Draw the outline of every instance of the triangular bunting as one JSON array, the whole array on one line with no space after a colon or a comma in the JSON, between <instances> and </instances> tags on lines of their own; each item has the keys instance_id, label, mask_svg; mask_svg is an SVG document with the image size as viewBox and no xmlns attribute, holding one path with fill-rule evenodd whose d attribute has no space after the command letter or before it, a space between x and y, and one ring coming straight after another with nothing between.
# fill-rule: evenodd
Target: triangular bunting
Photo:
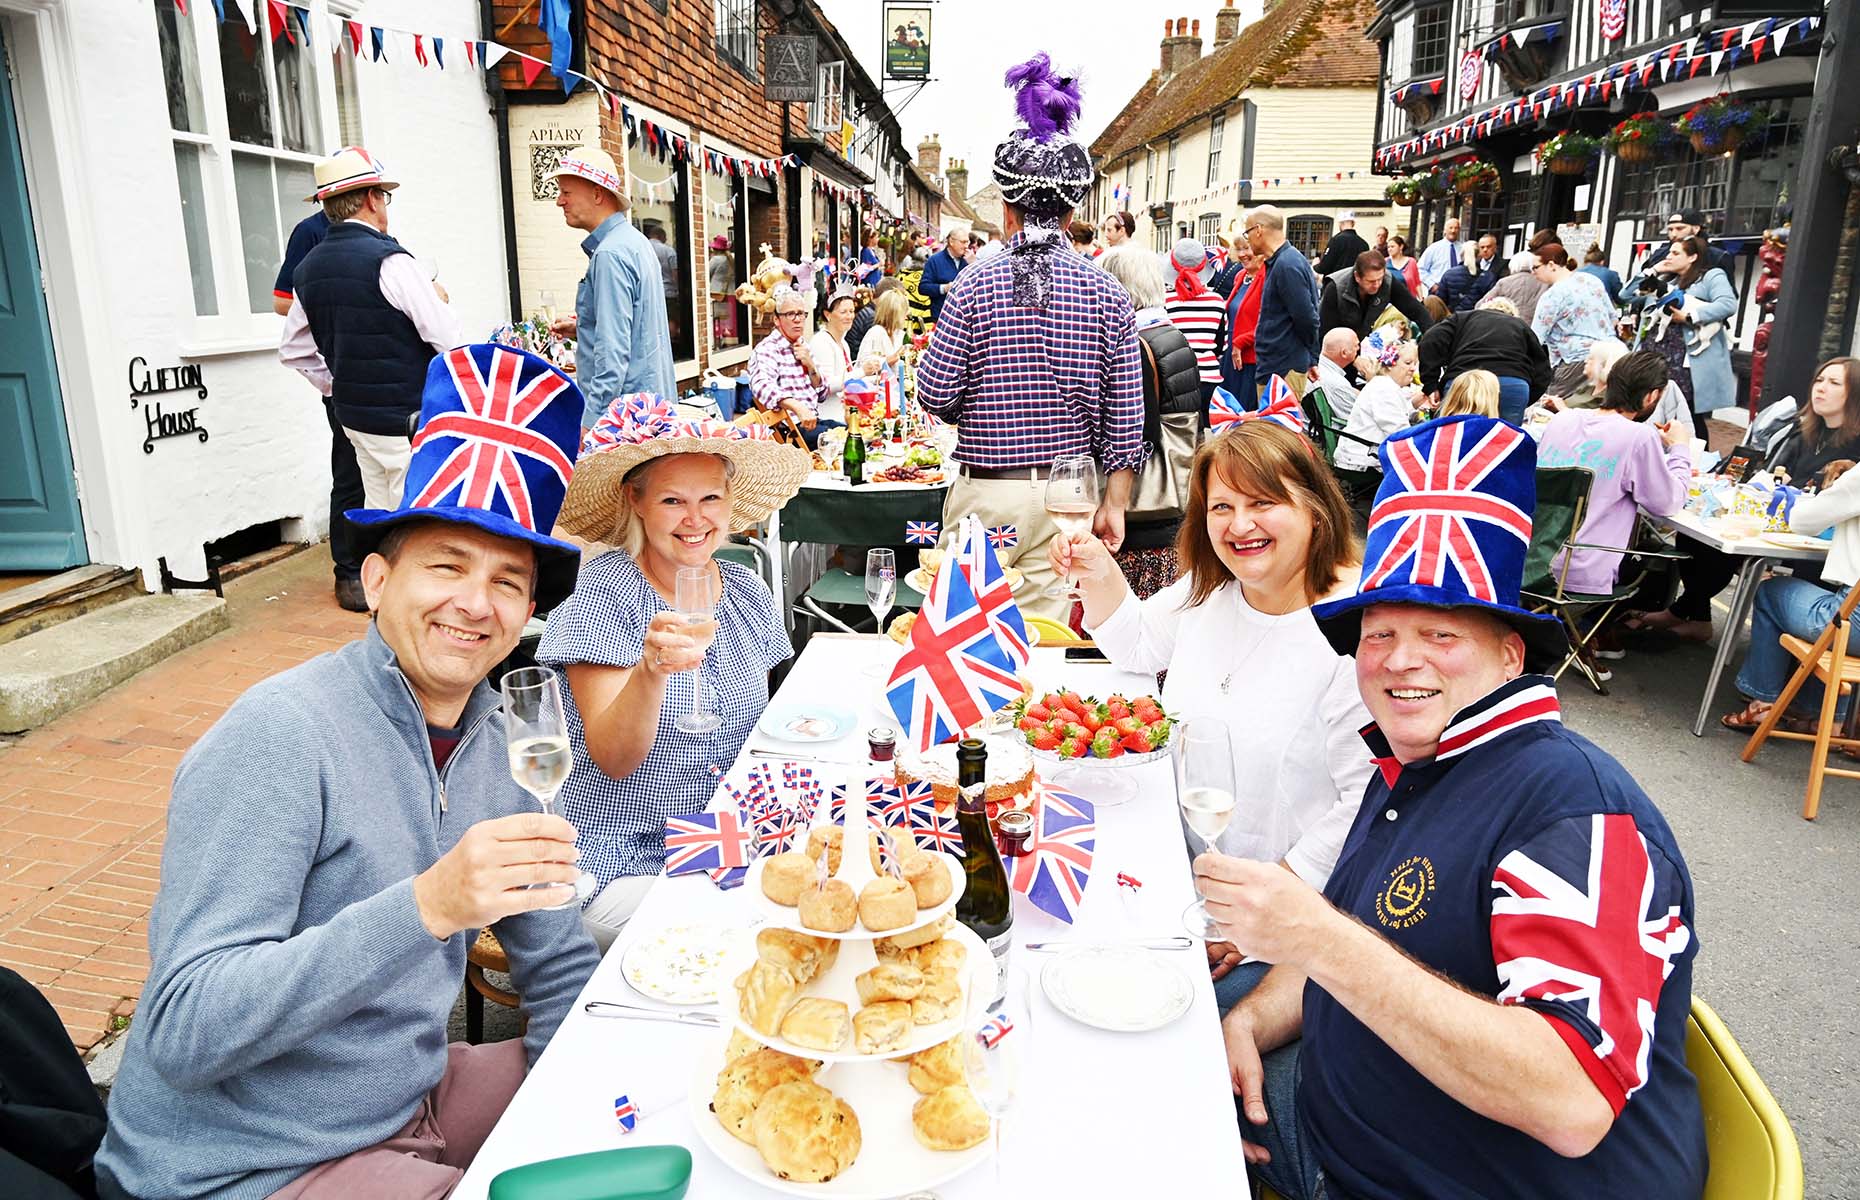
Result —
<instances>
[{"instance_id":1,"label":"triangular bunting","mask_svg":"<svg viewBox=\"0 0 1860 1200\"><path fill-rule=\"evenodd\" d=\"M351 20L346 22L347 39L350 45L352 54L358 57L362 54L363 27L360 22Z\"/></svg>"},{"instance_id":2,"label":"triangular bunting","mask_svg":"<svg viewBox=\"0 0 1860 1200\"><path fill-rule=\"evenodd\" d=\"M443 52L444 38L435 35L432 39L434 60L437 67L442 70L444 69Z\"/></svg>"},{"instance_id":3,"label":"triangular bunting","mask_svg":"<svg viewBox=\"0 0 1860 1200\"><path fill-rule=\"evenodd\" d=\"M475 66L474 44L473 40L467 39L464 43L464 52L467 66Z\"/></svg>"},{"instance_id":4,"label":"triangular bunting","mask_svg":"<svg viewBox=\"0 0 1860 1200\"><path fill-rule=\"evenodd\" d=\"M1710 63L1710 73L1714 75L1720 71L1722 62L1725 56L1725 51L1721 50L1713 52L1709 57Z\"/></svg>"},{"instance_id":5,"label":"triangular bunting","mask_svg":"<svg viewBox=\"0 0 1860 1200\"><path fill-rule=\"evenodd\" d=\"M386 32L383 28L371 26L369 30L372 49L372 59L377 62L384 61L386 46Z\"/></svg>"},{"instance_id":6,"label":"triangular bunting","mask_svg":"<svg viewBox=\"0 0 1860 1200\"><path fill-rule=\"evenodd\" d=\"M423 67L429 65L429 61L425 48L423 35L416 33L412 35L413 55L417 64Z\"/></svg>"},{"instance_id":7,"label":"triangular bunting","mask_svg":"<svg viewBox=\"0 0 1860 1200\"><path fill-rule=\"evenodd\" d=\"M480 60L483 66L488 69L496 67L509 52L507 48L497 43L480 41L478 47Z\"/></svg>"},{"instance_id":8,"label":"triangular bunting","mask_svg":"<svg viewBox=\"0 0 1860 1200\"><path fill-rule=\"evenodd\" d=\"M541 72L547 64L540 60L527 55L518 54L521 60L520 67L525 88L533 87Z\"/></svg>"},{"instance_id":9,"label":"triangular bunting","mask_svg":"<svg viewBox=\"0 0 1860 1200\"><path fill-rule=\"evenodd\" d=\"M1703 57L1695 57L1690 59L1690 65L1687 75L1687 79L1694 78L1706 61Z\"/></svg>"}]
</instances>

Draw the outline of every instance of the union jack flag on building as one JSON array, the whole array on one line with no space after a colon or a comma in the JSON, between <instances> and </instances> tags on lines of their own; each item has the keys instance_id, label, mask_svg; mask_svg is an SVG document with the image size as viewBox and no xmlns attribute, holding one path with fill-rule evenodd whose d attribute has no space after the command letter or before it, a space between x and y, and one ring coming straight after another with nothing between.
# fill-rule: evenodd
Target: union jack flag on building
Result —
<instances>
[{"instance_id":1,"label":"union jack flag on building","mask_svg":"<svg viewBox=\"0 0 1860 1200\"><path fill-rule=\"evenodd\" d=\"M957 569L956 555L944 560L887 686L887 698L912 744L920 750L955 737L988 714L1011 703L1021 692L1015 673L1017 661L996 637L999 625L980 604L963 571Z\"/></svg>"},{"instance_id":2,"label":"union jack flag on building","mask_svg":"<svg viewBox=\"0 0 1860 1200\"><path fill-rule=\"evenodd\" d=\"M1095 846L1095 809L1087 800L1040 785L1036 798L1035 826L1023 854L1014 858L1010 869L1010 887L1041 909L1066 922L1073 922L1090 876Z\"/></svg>"},{"instance_id":3,"label":"union jack flag on building","mask_svg":"<svg viewBox=\"0 0 1860 1200\"><path fill-rule=\"evenodd\" d=\"M959 556L961 569L976 597L977 603L994 626L997 637L1017 669L1025 666L1030 656L1029 637L1024 618L1012 596L1012 589L994 551L993 530L984 536L980 519L972 515L963 519L963 539Z\"/></svg>"},{"instance_id":4,"label":"union jack flag on building","mask_svg":"<svg viewBox=\"0 0 1860 1200\"><path fill-rule=\"evenodd\" d=\"M1503 422L1448 420L1424 426L1412 436L1393 438L1384 443L1383 456L1389 470L1382 493L1371 512L1360 593L1399 583L1436 587L1449 587L1451 574L1469 597L1493 604L1501 600L1495 578L1517 579L1532 532L1531 496L1522 496L1523 506L1490 489L1474 490L1528 439L1522 431Z\"/></svg>"},{"instance_id":5,"label":"union jack flag on building","mask_svg":"<svg viewBox=\"0 0 1860 1200\"><path fill-rule=\"evenodd\" d=\"M728 809L666 818L664 838L666 853L665 874L672 875L745 867L753 856L754 832L735 812Z\"/></svg>"},{"instance_id":6,"label":"union jack flag on building","mask_svg":"<svg viewBox=\"0 0 1860 1200\"><path fill-rule=\"evenodd\" d=\"M550 418L550 402L572 385L558 372L534 369L528 380L521 379L529 360L521 353L496 345L459 346L439 358L457 391L462 410L437 413L427 419L411 442L415 451L446 438L455 443L444 458L405 508L429 508L444 505L500 512L529 529L537 531L537 496L559 497L573 473L574 459L540 422L558 423L559 414Z\"/></svg>"},{"instance_id":7,"label":"union jack flag on building","mask_svg":"<svg viewBox=\"0 0 1860 1200\"><path fill-rule=\"evenodd\" d=\"M934 546L940 535L940 522L932 521L906 521L905 538L907 544Z\"/></svg>"}]
</instances>

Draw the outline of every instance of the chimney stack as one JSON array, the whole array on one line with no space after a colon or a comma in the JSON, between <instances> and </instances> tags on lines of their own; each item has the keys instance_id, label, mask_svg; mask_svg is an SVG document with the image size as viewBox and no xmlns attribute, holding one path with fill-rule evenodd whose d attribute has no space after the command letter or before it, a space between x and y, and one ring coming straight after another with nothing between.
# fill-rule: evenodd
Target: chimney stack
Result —
<instances>
[{"instance_id":1,"label":"chimney stack","mask_svg":"<svg viewBox=\"0 0 1860 1200\"><path fill-rule=\"evenodd\" d=\"M1225 0L1224 6L1218 10L1215 19L1215 34L1213 49L1217 51L1234 40L1238 35L1241 25L1241 12L1234 4L1234 0Z\"/></svg>"},{"instance_id":2,"label":"chimney stack","mask_svg":"<svg viewBox=\"0 0 1860 1200\"><path fill-rule=\"evenodd\" d=\"M1177 23L1177 36L1175 40L1172 73L1178 73L1192 65L1201 58L1202 40L1199 31L1199 20L1193 21L1192 26L1187 18L1180 18Z\"/></svg>"},{"instance_id":3,"label":"chimney stack","mask_svg":"<svg viewBox=\"0 0 1860 1200\"><path fill-rule=\"evenodd\" d=\"M1174 45L1174 21L1166 19L1164 33L1160 53L1160 71L1165 78L1172 73L1173 67Z\"/></svg>"},{"instance_id":4,"label":"chimney stack","mask_svg":"<svg viewBox=\"0 0 1860 1200\"><path fill-rule=\"evenodd\" d=\"M940 172L940 143L937 135L933 133L920 142L917 147L918 155L918 167L925 175L934 176Z\"/></svg>"},{"instance_id":5,"label":"chimney stack","mask_svg":"<svg viewBox=\"0 0 1860 1200\"><path fill-rule=\"evenodd\" d=\"M969 173L965 160L952 159L946 177L946 192L952 198L960 202L967 202L967 184Z\"/></svg>"}]
</instances>

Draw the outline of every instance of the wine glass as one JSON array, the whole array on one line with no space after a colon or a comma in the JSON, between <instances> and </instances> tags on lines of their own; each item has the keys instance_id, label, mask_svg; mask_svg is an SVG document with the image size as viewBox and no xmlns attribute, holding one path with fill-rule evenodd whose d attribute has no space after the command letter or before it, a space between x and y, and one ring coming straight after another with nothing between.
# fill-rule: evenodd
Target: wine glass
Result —
<instances>
[{"instance_id":1,"label":"wine glass","mask_svg":"<svg viewBox=\"0 0 1860 1200\"><path fill-rule=\"evenodd\" d=\"M712 565L680 567L675 577L674 607L686 634L699 642L706 652L714 637L717 626L715 613L716 589ZM676 720L677 727L688 733L699 734L712 732L721 726L721 717L704 706L703 670L701 665L691 672L694 685L692 708Z\"/></svg>"},{"instance_id":2,"label":"wine glass","mask_svg":"<svg viewBox=\"0 0 1860 1200\"><path fill-rule=\"evenodd\" d=\"M868 549L865 571L865 593L868 606L875 618L877 631L881 638L886 632L886 620L895 603L897 583L895 552L887 548ZM865 668L864 675L874 678L883 678L889 675L890 667L881 663Z\"/></svg>"},{"instance_id":3,"label":"wine glass","mask_svg":"<svg viewBox=\"0 0 1860 1200\"><path fill-rule=\"evenodd\" d=\"M1098 507L1101 493L1099 473L1095 460L1090 455L1072 455L1059 458L1053 462L1045 487L1045 509L1061 536L1068 538L1089 533ZM1048 585L1042 593L1049 598L1079 598L1069 578Z\"/></svg>"},{"instance_id":4,"label":"wine glass","mask_svg":"<svg viewBox=\"0 0 1860 1200\"><path fill-rule=\"evenodd\" d=\"M973 993L962 1045L965 1072L972 1094L991 1119L995 1148L995 1176L998 1191L1002 1181L1002 1142L1004 1119L1018 1098L1023 1086L1023 1070L1033 1033L1026 972L1005 961L998 965L1007 978L1001 1002L982 1010L975 1002L982 993L979 988Z\"/></svg>"},{"instance_id":5,"label":"wine glass","mask_svg":"<svg viewBox=\"0 0 1860 1200\"><path fill-rule=\"evenodd\" d=\"M545 289L540 292L539 301L545 321L551 324L556 320L555 301L555 296L552 290Z\"/></svg>"},{"instance_id":6,"label":"wine glass","mask_svg":"<svg viewBox=\"0 0 1860 1200\"><path fill-rule=\"evenodd\" d=\"M1234 765L1230 737L1225 722L1215 718L1202 718L1186 722L1178 729L1175 762L1178 801L1186 823L1203 844L1204 850L1211 851L1231 820L1235 805ZM1191 934L1205 940L1219 940L1224 936L1220 926L1214 921L1198 891L1198 899L1183 912L1184 925Z\"/></svg>"},{"instance_id":7,"label":"wine glass","mask_svg":"<svg viewBox=\"0 0 1860 1200\"><path fill-rule=\"evenodd\" d=\"M513 779L536 799L545 815L555 815L554 800L573 767L573 756L558 679L553 671L538 666L510 671L501 680L508 758ZM576 903L579 894L592 890L593 878L583 871L568 899L550 908L566 908ZM560 888L560 884L534 883L529 888Z\"/></svg>"}]
</instances>

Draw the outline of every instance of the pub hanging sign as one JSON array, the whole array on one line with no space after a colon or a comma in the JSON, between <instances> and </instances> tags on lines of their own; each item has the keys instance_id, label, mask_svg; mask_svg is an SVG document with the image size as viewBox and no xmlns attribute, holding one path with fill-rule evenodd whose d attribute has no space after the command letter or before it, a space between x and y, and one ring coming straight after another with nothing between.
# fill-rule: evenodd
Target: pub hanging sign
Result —
<instances>
[{"instance_id":1,"label":"pub hanging sign","mask_svg":"<svg viewBox=\"0 0 1860 1200\"><path fill-rule=\"evenodd\" d=\"M197 400L205 400L209 395L200 364L178 364L173 366L152 368L142 356L130 359L128 374L131 408L142 410L147 425L142 447L145 454L153 454L155 441L194 434L202 444L209 440L209 432L199 424L198 406L184 409L164 409L161 401L150 400L145 408L141 403L145 397L191 391Z\"/></svg>"}]
</instances>

